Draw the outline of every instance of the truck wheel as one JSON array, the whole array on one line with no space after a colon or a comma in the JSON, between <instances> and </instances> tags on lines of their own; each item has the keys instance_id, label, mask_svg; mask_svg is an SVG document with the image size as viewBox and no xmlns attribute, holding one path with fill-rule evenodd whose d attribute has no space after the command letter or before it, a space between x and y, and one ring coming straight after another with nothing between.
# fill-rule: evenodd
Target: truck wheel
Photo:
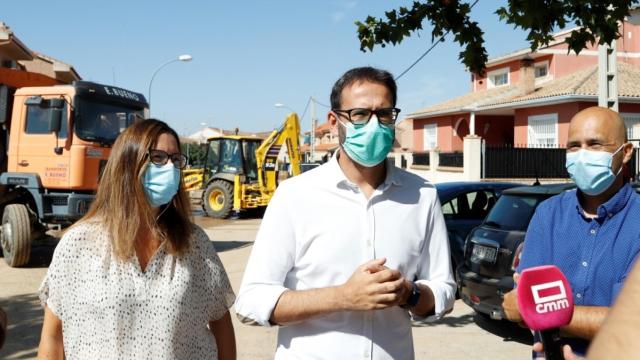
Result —
<instances>
[{"instance_id":1,"label":"truck wheel","mask_svg":"<svg viewBox=\"0 0 640 360\"><path fill-rule=\"evenodd\" d=\"M211 217L223 219L228 217L233 205L233 199L234 193L232 184L223 180L216 180L211 182L204 193L203 198L204 209L207 215Z\"/></svg>"},{"instance_id":2,"label":"truck wheel","mask_svg":"<svg viewBox=\"0 0 640 360\"><path fill-rule=\"evenodd\" d=\"M1 243L3 250L4 258L8 265L12 267L18 267L26 264L29 259L31 247L30 221L28 211L26 206L21 204L10 204L5 207L2 219L2 230Z\"/></svg>"}]
</instances>

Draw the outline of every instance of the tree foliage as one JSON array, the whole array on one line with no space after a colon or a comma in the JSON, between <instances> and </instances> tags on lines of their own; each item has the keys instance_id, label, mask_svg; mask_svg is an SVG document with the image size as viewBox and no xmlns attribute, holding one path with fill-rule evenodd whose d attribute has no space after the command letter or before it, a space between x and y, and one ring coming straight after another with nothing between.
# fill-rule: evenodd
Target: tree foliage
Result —
<instances>
[{"instance_id":1,"label":"tree foliage","mask_svg":"<svg viewBox=\"0 0 640 360\"><path fill-rule=\"evenodd\" d=\"M579 27L564 39L570 49L578 53L590 44L609 44L622 35L618 32L618 23L628 16L630 7L640 0L509 0L507 6L498 8L496 13L502 21L528 32L527 38L533 51L553 40L553 32L564 28L572 22ZM427 19L432 26L431 42L440 38L449 31L463 48L458 57L473 73L483 73L488 57L484 44L484 33L477 22L471 20L470 14L473 6L477 1L471 4L458 0L423 0L413 2L412 7L401 7L385 12L386 19L369 16L362 22L356 21L361 51L372 51L376 44L384 47L388 44L396 45L406 38L423 29L423 24Z\"/></svg>"},{"instance_id":2,"label":"tree foliage","mask_svg":"<svg viewBox=\"0 0 640 360\"><path fill-rule=\"evenodd\" d=\"M182 146L181 153L188 157L188 162L189 166L194 167L203 167L205 164L207 148L206 149L206 144L198 144L184 143L180 145Z\"/></svg>"}]
</instances>

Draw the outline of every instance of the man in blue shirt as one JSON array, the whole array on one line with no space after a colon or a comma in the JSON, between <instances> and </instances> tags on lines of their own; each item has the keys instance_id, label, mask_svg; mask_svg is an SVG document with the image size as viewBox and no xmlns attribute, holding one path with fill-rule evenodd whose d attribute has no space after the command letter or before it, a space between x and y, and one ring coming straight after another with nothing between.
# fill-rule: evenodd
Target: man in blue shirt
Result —
<instances>
[{"instance_id":1,"label":"man in blue shirt","mask_svg":"<svg viewBox=\"0 0 640 360\"><path fill-rule=\"evenodd\" d=\"M537 209L528 227L521 261L514 278L524 269L542 265L554 265L560 268L570 283L575 304L574 314L571 323L561 329L561 335L577 354L584 354L591 340L601 325L632 267L640 248L640 198L630 186L624 182L622 168L631 160L634 146L627 142L624 122L617 113L605 108L591 107L576 114L570 122L567 147L567 170L579 189L556 195L542 203ZM505 295L503 307L508 320L522 322L517 303L517 292L514 290Z\"/></svg>"}]
</instances>

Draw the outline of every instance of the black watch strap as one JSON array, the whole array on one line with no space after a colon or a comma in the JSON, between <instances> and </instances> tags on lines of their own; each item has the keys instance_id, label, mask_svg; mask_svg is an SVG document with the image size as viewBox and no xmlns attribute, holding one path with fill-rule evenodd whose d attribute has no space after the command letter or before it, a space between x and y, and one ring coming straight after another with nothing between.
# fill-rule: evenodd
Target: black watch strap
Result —
<instances>
[{"instance_id":1,"label":"black watch strap","mask_svg":"<svg viewBox=\"0 0 640 360\"><path fill-rule=\"evenodd\" d=\"M410 295L406 303L406 307L415 307L418 303L421 293L420 295L420 290L416 283L417 282L412 282L412 290Z\"/></svg>"}]
</instances>

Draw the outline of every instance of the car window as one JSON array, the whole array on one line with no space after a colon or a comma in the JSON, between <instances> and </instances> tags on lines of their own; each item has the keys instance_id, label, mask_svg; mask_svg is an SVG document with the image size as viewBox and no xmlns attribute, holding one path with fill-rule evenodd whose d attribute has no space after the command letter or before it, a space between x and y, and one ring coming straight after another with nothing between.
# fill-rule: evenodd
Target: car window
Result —
<instances>
[{"instance_id":1,"label":"car window","mask_svg":"<svg viewBox=\"0 0 640 360\"><path fill-rule=\"evenodd\" d=\"M481 190L479 191L474 191L459 195L448 202L442 205L442 208L445 218L454 219L476 219L483 220L497 199L493 192Z\"/></svg>"},{"instance_id":2,"label":"car window","mask_svg":"<svg viewBox=\"0 0 640 360\"><path fill-rule=\"evenodd\" d=\"M533 214L538 204L545 199L545 197L530 195L511 195L507 194L501 196L489 213L484 222L485 225L498 228L505 230L513 230L526 231L529 221Z\"/></svg>"},{"instance_id":3,"label":"car window","mask_svg":"<svg viewBox=\"0 0 640 360\"><path fill-rule=\"evenodd\" d=\"M458 212L457 211L457 199L455 198L442 205L442 206L443 215L445 215L445 217L451 217L455 216Z\"/></svg>"},{"instance_id":4,"label":"car window","mask_svg":"<svg viewBox=\"0 0 640 360\"><path fill-rule=\"evenodd\" d=\"M467 194L467 200L470 205L469 216L470 219L477 219L481 220L485 218L493 204L495 204L496 198L494 194L489 191L482 191L472 192Z\"/></svg>"}]
</instances>

